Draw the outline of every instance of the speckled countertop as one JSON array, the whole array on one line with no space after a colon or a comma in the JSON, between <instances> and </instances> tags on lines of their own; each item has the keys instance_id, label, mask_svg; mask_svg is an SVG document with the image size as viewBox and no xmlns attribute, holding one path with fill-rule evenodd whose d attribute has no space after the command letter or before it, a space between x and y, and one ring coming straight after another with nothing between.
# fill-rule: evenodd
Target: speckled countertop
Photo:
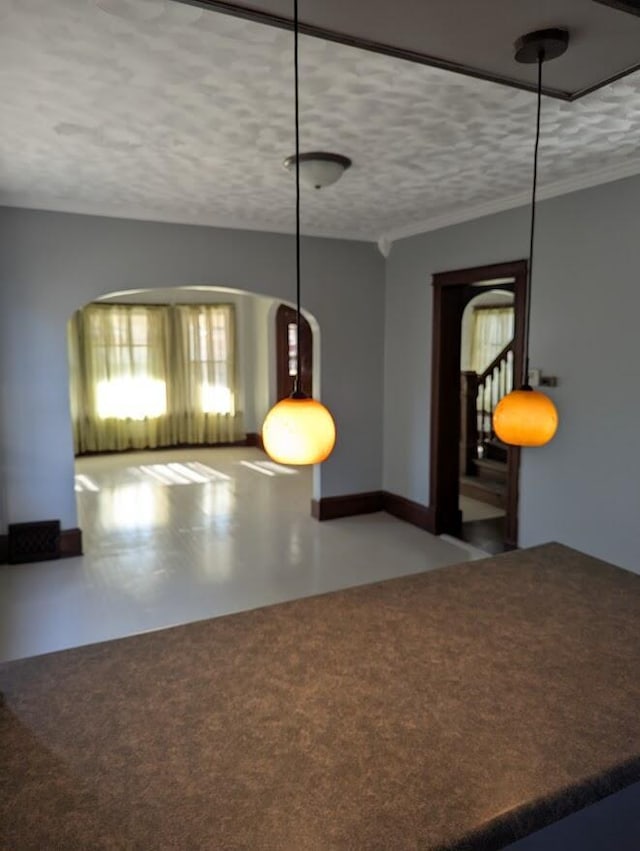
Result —
<instances>
[{"instance_id":1,"label":"speckled countertop","mask_svg":"<svg viewBox=\"0 0 640 851\"><path fill-rule=\"evenodd\" d=\"M158 632L0 666L5 705L0 710L0 848L243 849L255 851L342 851L410 849L468 851L497 849L640 779L640 577L556 544Z\"/></svg>"}]
</instances>

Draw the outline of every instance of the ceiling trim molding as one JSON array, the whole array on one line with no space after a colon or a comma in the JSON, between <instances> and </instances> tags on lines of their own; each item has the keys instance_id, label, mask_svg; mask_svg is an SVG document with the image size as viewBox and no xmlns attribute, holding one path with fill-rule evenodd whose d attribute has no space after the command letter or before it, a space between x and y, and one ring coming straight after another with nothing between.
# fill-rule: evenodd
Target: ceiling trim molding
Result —
<instances>
[{"instance_id":1,"label":"ceiling trim molding","mask_svg":"<svg viewBox=\"0 0 640 851\"><path fill-rule=\"evenodd\" d=\"M537 92L536 84L517 80L507 76L482 71L473 67L405 48L396 47L376 41L342 33L300 21L299 30L302 34L341 44L363 50L389 56L521 90ZM195 6L228 15L282 29L293 30L293 19L244 5L232 0L172 0L170 1ZM546 96L565 101L574 100L588 91L574 93L565 91L543 85L542 91ZM612 82L608 79L597 84L590 91ZM623 76L635 69L623 71L619 76Z\"/></svg>"},{"instance_id":2,"label":"ceiling trim molding","mask_svg":"<svg viewBox=\"0 0 640 851\"><path fill-rule=\"evenodd\" d=\"M17 195L0 191L0 207L27 209L37 211L65 213L90 216L191 226L208 227L230 230L240 230L289 235L293 235L295 231L293 223L290 228L275 226L266 220L249 222L231 219L227 217L178 215L166 214L161 211L141 208L129 208L125 211L110 205L100 206L67 200L43 200L35 196ZM376 241L374 237L354 232L334 233L302 226L302 236L372 243Z\"/></svg>"},{"instance_id":3,"label":"ceiling trim molding","mask_svg":"<svg viewBox=\"0 0 640 851\"><path fill-rule=\"evenodd\" d=\"M523 192L441 215L434 216L384 232L378 239L378 243L390 247L393 242L402 239L451 226L530 204L531 194L529 188ZM539 188L537 194L539 200L549 199L640 174L640 158L635 158L624 163L603 168L598 171L559 180Z\"/></svg>"},{"instance_id":4,"label":"ceiling trim molding","mask_svg":"<svg viewBox=\"0 0 640 851\"><path fill-rule=\"evenodd\" d=\"M536 84L517 80L507 76L483 71L473 67L406 48L395 47L388 44L343 33L300 21L298 30L303 34L342 44L363 50L390 56L412 62L522 90L536 92ZM201 8L287 30L293 30L293 19L269 12L232 0L169 0ZM573 102L635 72L640 70L640 63L635 63L612 75L589 86L570 92L543 85L542 92L547 96L564 101Z\"/></svg>"},{"instance_id":5,"label":"ceiling trim molding","mask_svg":"<svg viewBox=\"0 0 640 851\"><path fill-rule=\"evenodd\" d=\"M294 234L294 228L277 227L266 221L245 222L222 217L178 216L141 208L123 210L109 206L101 207L68 200L43 200L37 197L0 192L0 206L38 211L66 213L109 218L236 230L254 231L287 235ZM386 231L379 235L350 232L333 233L322 230L303 228L303 236L361 242L377 244L378 249L384 257L388 257L394 242L403 239L481 218L519 207L526 206L530 203L530 189L520 193L420 220ZM605 167L597 171L560 180L538 188L538 200L544 200L639 175L640 171L640 158L634 158L624 163Z\"/></svg>"}]
</instances>

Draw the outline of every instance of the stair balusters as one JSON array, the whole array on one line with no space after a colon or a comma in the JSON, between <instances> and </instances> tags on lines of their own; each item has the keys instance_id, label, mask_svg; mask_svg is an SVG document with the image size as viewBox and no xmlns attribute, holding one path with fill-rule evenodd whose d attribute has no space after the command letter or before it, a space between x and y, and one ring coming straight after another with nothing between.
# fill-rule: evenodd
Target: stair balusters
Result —
<instances>
[{"instance_id":1,"label":"stair balusters","mask_svg":"<svg viewBox=\"0 0 640 851\"><path fill-rule=\"evenodd\" d=\"M462 474L468 474L475 458L482 457L484 445L494 438L492 419L493 412L499 401L513 389L513 363L514 357L513 340L501 351L481 374L461 372L461 420L460 465Z\"/></svg>"}]
</instances>

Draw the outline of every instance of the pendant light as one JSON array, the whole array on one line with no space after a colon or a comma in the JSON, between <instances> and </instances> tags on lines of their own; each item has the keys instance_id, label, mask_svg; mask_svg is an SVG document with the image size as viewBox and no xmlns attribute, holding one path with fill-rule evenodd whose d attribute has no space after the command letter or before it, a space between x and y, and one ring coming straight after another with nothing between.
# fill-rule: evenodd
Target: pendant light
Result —
<instances>
[{"instance_id":1,"label":"pendant light","mask_svg":"<svg viewBox=\"0 0 640 851\"><path fill-rule=\"evenodd\" d=\"M537 109L531 210L530 240L525 318L524 356L521 386L505 396L497 405L493 417L493 429L498 438L507 444L518 446L542 446L549 442L555 434L558 423L558 415L554 404L550 398L538 390L533 390L528 383L529 363L529 342L536 198L542 88L542 67L544 62L561 56L567 49L569 38L568 31L560 29L548 29L527 34L516 42L515 60L527 64L537 63Z\"/></svg>"},{"instance_id":2,"label":"pendant light","mask_svg":"<svg viewBox=\"0 0 640 851\"><path fill-rule=\"evenodd\" d=\"M293 391L290 397L279 402L268 412L263 425L262 436L265 451L276 462L297 465L321 463L330 455L335 444L336 432L334 420L328 409L319 402L307 396L301 389L301 358L300 335L301 311L300 284L301 280L300 261L300 174L298 48L298 0L294 0L294 64L295 86L295 177L296 199L296 370Z\"/></svg>"}]
</instances>

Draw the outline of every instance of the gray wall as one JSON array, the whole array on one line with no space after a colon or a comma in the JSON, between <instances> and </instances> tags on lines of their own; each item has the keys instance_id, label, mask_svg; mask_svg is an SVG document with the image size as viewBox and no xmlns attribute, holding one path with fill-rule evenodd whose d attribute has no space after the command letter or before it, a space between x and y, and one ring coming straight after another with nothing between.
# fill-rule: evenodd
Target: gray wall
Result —
<instances>
[{"instance_id":1,"label":"gray wall","mask_svg":"<svg viewBox=\"0 0 640 851\"><path fill-rule=\"evenodd\" d=\"M640 416L640 362L637 351L640 310L640 244L638 218L640 207L640 178L632 178L542 202L538 213L531 332L531 365L559 378L559 386L549 392L559 408L560 426L555 440L544 448L524 450L521 477L520 543L525 546L554 539L640 572L640 457L637 450ZM527 253L529 211L522 208L396 242L392 248L386 273L384 488L428 505L432 293L430 276L437 272L525 258Z\"/></svg>"},{"instance_id":2,"label":"gray wall","mask_svg":"<svg viewBox=\"0 0 640 851\"><path fill-rule=\"evenodd\" d=\"M283 235L0 208L0 507L0 533L8 523L60 517L64 529L76 525L66 343L66 322L75 309L105 294L130 289L216 284L289 301L295 291L293 237ZM379 489L381 481L382 437L384 262L374 245L336 240L305 238L302 245L303 305L318 321L322 340L320 368L322 399L335 414L338 430L337 448L313 480L316 497Z\"/></svg>"}]
</instances>

